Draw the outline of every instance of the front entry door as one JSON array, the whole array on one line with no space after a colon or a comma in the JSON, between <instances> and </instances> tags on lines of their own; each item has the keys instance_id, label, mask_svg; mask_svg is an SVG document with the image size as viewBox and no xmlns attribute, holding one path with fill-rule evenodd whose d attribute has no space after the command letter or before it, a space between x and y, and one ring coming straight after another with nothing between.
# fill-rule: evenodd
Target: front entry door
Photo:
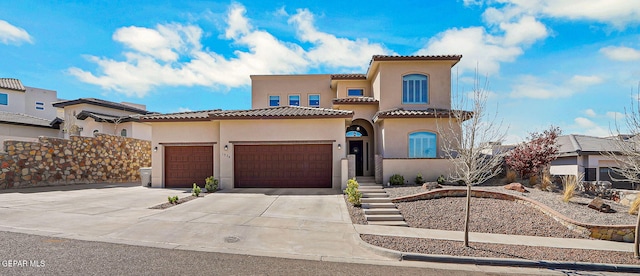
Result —
<instances>
[{"instance_id":1,"label":"front entry door","mask_svg":"<svg viewBox=\"0 0 640 276\"><path fill-rule=\"evenodd\" d=\"M351 154L355 155L356 171L356 176L363 176L363 151L364 153L363 145L363 141L349 141L349 154Z\"/></svg>"}]
</instances>

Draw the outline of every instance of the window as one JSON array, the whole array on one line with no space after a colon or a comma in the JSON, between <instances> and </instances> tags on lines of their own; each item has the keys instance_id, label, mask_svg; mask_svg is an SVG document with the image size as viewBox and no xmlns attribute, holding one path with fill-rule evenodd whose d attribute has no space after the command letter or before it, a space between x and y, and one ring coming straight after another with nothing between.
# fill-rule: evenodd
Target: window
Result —
<instances>
[{"instance_id":1,"label":"window","mask_svg":"<svg viewBox=\"0 0 640 276\"><path fill-rule=\"evenodd\" d=\"M121 132L121 136L123 137L127 137L127 130L126 129L122 129Z\"/></svg>"},{"instance_id":2,"label":"window","mask_svg":"<svg viewBox=\"0 0 640 276\"><path fill-rule=\"evenodd\" d=\"M403 76L403 103L407 104L426 104L427 102L428 93L427 76L418 74L412 74L410 75Z\"/></svg>"},{"instance_id":3,"label":"window","mask_svg":"<svg viewBox=\"0 0 640 276\"><path fill-rule=\"evenodd\" d=\"M8 95L6 94L0 93L0 105L8 105Z\"/></svg>"},{"instance_id":4,"label":"window","mask_svg":"<svg viewBox=\"0 0 640 276\"><path fill-rule=\"evenodd\" d=\"M417 132L409 134L409 158L435 158L437 149L436 148L436 134L429 132Z\"/></svg>"},{"instance_id":5,"label":"window","mask_svg":"<svg viewBox=\"0 0 640 276\"><path fill-rule=\"evenodd\" d=\"M289 105L292 106L299 106L300 104L300 96L298 95L290 95L289 98Z\"/></svg>"},{"instance_id":6,"label":"window","mask_svg":"<svg viewBox=\"0 0 640 276\"><path fill-rule=\"evenodd\" d=\"M355 89L348 89L347 94L349 96L363 96L364 94L364 90L362 88L359 88Z\"/></svg>"},{"instance_id":7,"label":"window","mask_svg":"<svg viewBox=\"0 0 640 276\"><path fill-rule=\"evenodd\" d=\"M309 95L309 106L314 107L319 107L320 105L320 95L315 94L313 95Z\"/></svg>"},{"instance_id":8,"label":"window","mask_svg":"<svg viewBox=\"0 0 640 276\"><path fill-rule=\"evenodd\" d=\"M46 109L44 107L44 103L42 102L35 102L35 109L38 110L42 110Z\"/></svg>"},{"instance_id":9,"label":"window","mask_svg":"<svg viewBox=\"0 0 640 276\"><path fill-rule=\"evenodd\" d=\"M280 104L280 96L269 96L269 106L279 106Z\"/></svg>"}]
</instances>

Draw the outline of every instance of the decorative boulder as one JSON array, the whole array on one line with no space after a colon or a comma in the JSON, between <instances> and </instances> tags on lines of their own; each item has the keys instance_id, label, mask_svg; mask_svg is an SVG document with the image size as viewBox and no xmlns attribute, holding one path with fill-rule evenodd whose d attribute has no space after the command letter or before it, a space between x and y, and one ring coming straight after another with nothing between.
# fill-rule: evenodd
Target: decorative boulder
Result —
<instances>
[{"instance_id":1,"label":"decorative boulder","mask_svg":"<svg viewBox=\"0 0 640 276\"><path fill-rule=\"evenodd\" d=\"M438 188L442 188L443 187L436 182L427 182L422 185L422 189L426 190L430 190Z\"/></svg>"},{"instance_id":2,"label":"decorative boulder","mask_svg":"<svg viewBox=\"0 0 640 276\"><path fill-rule=\"evenodd\" d=\"M599 211L601 212L608 213L612 211L610 205L604 203L602 199L598 197L596 197L589 203L588 207Z\"/></svg>"},{"instance_id":3,"label":"decorative boulder","mask_svg":"<svg viewBox=\"0 0 640 276\"><path fill-rule=\"evenodd\" d=\"M505 189L517 191L523 193L528 193L529 191L520 183L511 183L502 187L506 188Z\"/></svg>"}]
</instances>

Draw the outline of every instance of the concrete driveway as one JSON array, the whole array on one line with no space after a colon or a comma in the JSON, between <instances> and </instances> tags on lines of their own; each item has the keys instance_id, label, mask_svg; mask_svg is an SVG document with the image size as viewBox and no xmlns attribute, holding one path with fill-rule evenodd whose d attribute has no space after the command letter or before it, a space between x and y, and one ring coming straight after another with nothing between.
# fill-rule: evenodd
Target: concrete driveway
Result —
<instances>
[{"instance_id":1,"label":"concrete driveway","mask_svg":"<svg viewBox=\"0 0 640 276\"><path fill-rule=\"evenodd\" d=\"M308 259L345 261L352 260L390 260L361 247L358 235L353 227L342 196L333 190L323 189L293 190L289 189L237 190L215 193L163 210L148 208L167 201L167 196L177 195L182 198L191 195L188 189L163 189L142 187L135 184L93 184L0 191L0 230L87 240L169 248Z\"/></svg>"}]
</instances>

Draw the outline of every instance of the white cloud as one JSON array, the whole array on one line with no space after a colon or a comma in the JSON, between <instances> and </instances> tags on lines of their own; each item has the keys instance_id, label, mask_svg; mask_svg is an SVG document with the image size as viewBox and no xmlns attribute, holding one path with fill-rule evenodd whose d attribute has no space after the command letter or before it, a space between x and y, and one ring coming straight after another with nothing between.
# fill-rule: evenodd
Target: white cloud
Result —
<instances>
[{"instance_id":1,"label":"white cloud","mask_svg":"<svg viewBox=\"0 0 640 276\"><path fill-rule=\"evenodd\" d=\"M6 21L0 19L0 42L4 44L14 44L19 45L24 42L33 44L33 40L27 31L23 29L10 24Z\"/></svg>"},{"instance_id":2,"label":"white cloud","mask_svg":"<svg viewBox=\"0 0 640 276\"><path fill-rule=\"evenodd\" d=\"M621 47L609 46L600 49L600 53L604 54L608 58L612 60L619 61L635 61L640 60L640 50L635 49L627 47Z\"/></svg>"},{"instance_id":3,"label":"white cloud","mask_svg":"<svg viewBox=\"0 0 640 276\"><path fill-rule=\"evenodd\" d=\"M518 98L551 99L549 98L562 98L571 96L576 93L583 91L590 86L598 84L602 82L601 78L597 76L587 76L575 75L563 83L555 84L535 76L529 75L523 75L518 78L512 88L511 97Z\"/></svg>"},{"instance_id":4,"label":"white cloud","mask_svg":"<svg viewBox=\"0 0 640 276\"><path fill-rule=\"evenodd\" d=\"M606 113L606 115L608 118L616 120L621 119L626 117L626 115L620 112L616 112L610 111Z\"/></svg>"},{"instance_id":5,"label":"white cloud","mask_svg":"<svg viewBox=\"0 0 640 276\"><path fill-rule=\"evenodd\" d=\"M529 45L548 36L548 32L546 26L531 16L523 16L518 22L510 23L504 22L500 23L500 29L504 30L505 34L503 43L506 45Z\"/></svg>"},{"instance_id":6,"label":"white cloud","mask_svg":"<svg viewBox=\"0 0 640 276\"><path fill-rule=\"evenodd\" d=\"M308 51L298 44L279 40L268 32L256 29L245 16L245 7L239 4L231 4L226 18L227 26L223 33L225 38L231 40L231 45L242 47L247 50L235 50L232 57L226 57L201 45L203 31L199 26L175 24L162 24L152 28L131 26L118 29L113 36L114 40L126 46L128 50L123 53L125 60L117 60L105 57L87 56L88 60L96 64L98 68L95 73L78 68L70 68L68 72L83 82L99 85L104 89L111 90L131 96L143 97L154 88L165 86L221 86L229 88L250 85L250 74L283 74L303 72L312 66L330 66L340 68L361 68L367 64L372 55L388 53L381 44L370 43L365 39L354 39L338 38L332 35L318 31L313 24L313 16L308 10L301 10L289 19L289 23L297 29L301 41L312 45Z\"/></svg>"},{"instance_id":7,"label":"white cloud","mask_svg":"<svg viewBox=\"0 0 640 276\"><path fill-rule=\"evenodd\" d=\"M595 117L597 116L596 112L592 109L588 109L584 111L585 114L590 117Z\"/></svg>"},{"instance_id":8,"label":"white cloud","mask_svg":"<svg viewBox=\"0 0 640 276\"><path fill-rule=\"evenodd\" d=\"M607 128L603 127L588 119L583 117L578 117L573 120L575 121L576 127L580 133L592 136L601 137L609 136L610 132Z\"/></svg>"}]
</instances>

